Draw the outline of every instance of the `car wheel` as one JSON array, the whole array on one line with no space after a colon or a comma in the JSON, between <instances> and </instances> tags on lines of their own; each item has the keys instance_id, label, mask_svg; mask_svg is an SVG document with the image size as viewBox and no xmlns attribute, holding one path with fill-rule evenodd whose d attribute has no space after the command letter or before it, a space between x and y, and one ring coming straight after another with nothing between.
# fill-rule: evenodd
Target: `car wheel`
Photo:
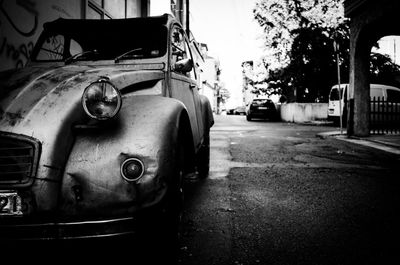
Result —
<instances>
[{"instance_id":1,"label":"car wheel","mask_svg":"<svg viewBox=\"0 0 400 265\"><path fill-rule=\"evenodd\" d=\"M165 224L160 232L162 238L163 256L175 264L177 262L179 246L180 228L183 212L184 193L183 190L183 181L185 158L185 149L183 141L178 140L176 154L176 165L174 170L175 174L175 178L169 185L166 198L164 212L164 219Z\"/></svg>"},{"instance_id":2,"label":"car wheel","mask_svg":"<svg viewBox=\"0 0 400 265\"><path fill-rule=\"evenodd\" d=\"M251 121L252 119L250 115L247 115L246 118L247 121Z\"/></svg>"},{"instance_id":3,"label":"car wheel","mask_svg":"<svg viewBox=\"0 0 400 265\"><path fill-rule=\"evenodd\" d=\"M178 141L176 153L176 165L174 170L175 174L175 178L169 185L168 191L166 196L165 217L166 223L169 228L167 232L167 238L177 242L179 235L179 227L181 222L183 209L183 199L184 201L183 185L184 163L185 155L184 151L185 149L184 145L182 141Z\"/></svg>"},{"instance_id":4,"label":"car wheel","mask_svg":"<svg viewBox=\"0 0 400 265\"><path fill-rule=\"evenodd\" d=\"M170 264L176 264L178 256L179 246L180 227L183 210L183 182L185 150L183 141L178 141L175 154L174 178L167 183L168 187L167 192L162 202L155 209L144 215L144 219L140 219L139 241L143 244L140 248L140 255L146 262L142 264L159 264L163 263ZM156 255L153 253L159 253Z\"/></svg>"},{"instance_id":5,"label":"car wheel","mask_svg":"<svg viewBox=\"0 0 400 265\"><path fill-rule=\"evenodd\" d=\"M207 130L204 137L204 141L202 146L199 151L197 168L198 174L200 178L207 178L209 173L210 157L210 139L209 130Z\"/></svg>"}]
</instances>

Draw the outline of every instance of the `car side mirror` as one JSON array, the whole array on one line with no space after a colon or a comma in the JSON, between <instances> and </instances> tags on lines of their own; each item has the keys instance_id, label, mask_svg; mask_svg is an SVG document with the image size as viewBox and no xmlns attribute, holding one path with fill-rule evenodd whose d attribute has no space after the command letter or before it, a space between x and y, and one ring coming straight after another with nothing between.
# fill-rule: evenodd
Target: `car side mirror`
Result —
<instances>
[{"instance_id":1,"label":"car side mirror","mask_svg":"<svg viewBox=\"0 0 400 265\"><path fill-rule=\"evenodd\" d=\"M187 59L183 59L176 62L174 66L175 71L176 71L184 73L190 72L193 68L193 61L189 58L185 58Z\"/></svg>"}]
</instances>

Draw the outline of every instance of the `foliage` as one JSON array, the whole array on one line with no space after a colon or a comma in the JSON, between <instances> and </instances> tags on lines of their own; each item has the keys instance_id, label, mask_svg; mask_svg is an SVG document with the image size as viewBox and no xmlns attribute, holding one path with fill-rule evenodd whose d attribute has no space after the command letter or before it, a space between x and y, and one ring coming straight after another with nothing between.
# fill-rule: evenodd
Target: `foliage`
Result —
<instances>
[{"instance_id":1,"label":"foliage","mask_svg":"<svg viewBox=\"0 0 400 265\"><path fill-rule=\"evenodd\" d=\"M225 87L224 83L220 83L218 87L218 94L217 99L218 103L220 103L225 104L228 99L230 98L230 94L229 90Z\"/></svg>"},{"instance_id":2,"label":"foliage","mask_svg":"<svg viewBox=\"0 0 400 265\"><path fill-rule=\"evenodd\" d=\"M259 0L256 4L254 11L255 18L264 29L266 46L271 52L267 53L263 59L264 65L268 68L269 76L263 81L268 83L268 88L275 93L279 91L290 101L308 102L321 101L326 101L331 86L337 82L337 76L336 55L333 48L334 39L340 46L339 56L342 67L342 73L347 73L348 67L349 35L347 21L344 17L343 10L343 0ZM348 76L342 75L342 80Z\"/></svg>"},{"instance_id":3,"label":"foliage","mask_svg":"<svg viewBox=\"0 0 400 265\"><path fill-rule=\"evenodd\" d=\"M265 79L256 81L253 86L264 83L255 93L261 93L268 94L281 93L286 100L301 102L327 102L331 86L338 82L337 58L339 57L340 67L340 77L341 83L347 83L349 76L349 25L343 14L343 0L258 0L254 9L254 16L264 30L265 44L269 51L263 59L263 64L268 70L268 74ZM370 63L370 82L400 86L395 76L400 76L400 67L392 62L389 57L381 54L372 53ZM334 42L338 43L339 49L337 54L334 49Z\"/></svg>"},{"instance_id":4,"label":"foliage","mask_svg":"<svg viewBox=\"0 0 400 265\"><path fill-rule=\"evenodd\" d=\"M299 102L327 102L330 87L338 82L337 61L337 54L333 51L334 41L330 36L335 35L335 40L340 46L339 58L341 78L341 83L348 82L349 58L349 53L348 28L346 24L342 24L334 31L330 29L313 26L306 28L302 28L298 30L298 34L294 39L290 55L290 62L288 66L284 68L285 74L291 76L291 82L296 90L296 94L291 95L287 95L289 99L295 100ZM337 33L342 31L342 35Z\"/></svg>"},{"instance_id":5,"label":"foliage","mask_svg":"<svg viewBox=\"0 0 400 265\"><path fill-rule=\"evenodd\" d=\"M370 62L370 83L378 83L400 87L400 82L395 77L400 76L400 66L396 64L391 60L389 56L377 53L371 53Z\"/></svg>"},{"instance_id":6,"label":"foliage","mask_svg":"<svg viewBox=\"0 0 400 265\"><path fill-rule=\"evenodd\" d=\"M335 29L345 22L343 7L343 0L258 0L253 11L255 19L264 30L265 46L270 49L270 53L266 54L266 61L272 68L283 67L289 63L289 55L294 39L297 35L299 29L314 27L319 27L327 29ZM327 31L325 34L329 34Z\"/></svg>"}]
</instances>

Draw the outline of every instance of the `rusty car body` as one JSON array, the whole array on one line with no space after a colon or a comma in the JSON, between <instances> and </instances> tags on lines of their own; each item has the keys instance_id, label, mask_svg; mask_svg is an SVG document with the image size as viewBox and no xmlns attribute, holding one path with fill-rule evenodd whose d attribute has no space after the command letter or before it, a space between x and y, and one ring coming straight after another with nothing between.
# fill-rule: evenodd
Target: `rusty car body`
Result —
<instances>
[{"instance_id":1,"label":"rusty car body","mask_svg":"<svg viewBox=\"0 0 400 265\"><path fill-rule=\"evenodd\" d=\"M179 22L170 15L153 17L109 20L76 20L60 19L44 24L44 29L33 50L31 60L25 68L0 72L0 241L31 239L39 240L93 238L134 234L138 227L137 219L150 213L164 214L169 217L154 220L155 226L159 222L176 220L182 199L182 179L184 174L197 171L202 178L207 176L209 164L209 131L214 121L208 100L198 93L198 69L193 61L192 46Z\"/></svg>"}]
</instances>

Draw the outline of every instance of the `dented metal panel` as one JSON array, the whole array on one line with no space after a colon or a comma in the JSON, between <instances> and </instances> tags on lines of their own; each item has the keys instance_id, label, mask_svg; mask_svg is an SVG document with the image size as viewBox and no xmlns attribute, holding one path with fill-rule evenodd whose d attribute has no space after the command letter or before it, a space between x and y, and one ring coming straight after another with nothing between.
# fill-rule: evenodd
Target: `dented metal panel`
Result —
<instances>
[{"instance_id":1,"label":"dented metal panel","mask_svg":"<svg viewBox=\"0 0 400 265\"><path fill-rule=\"evenodd\" d=\"M67 164L63 178L62 189L62 203L60 209L65 215L80 215L91 214L112 215L126 213L132 213L136 210L153 205L161 200L166 191L168 179L174 177L172 170L176 162L174 157L177 125L179 121L180 114L185 108L180 102L167 98L151 96L127 97L125 103L114 124L105 130L87 128L78 130L76 140ZM123 179L120 173L120 166L124 160L131 157L140 159L145 164L145 174L138 182L130 183ZM78 197L75 190L78 186L82 195Z\"/></svg>"},{"instance_id":2,"label":"dented metal panel","mask_svg":"<svg viewBox=\"0 0 400 265\"><path fill-rule=\"evenodd\" d=\"M0 73L0 135L11 135L13 139L31 139L38 150L32 153L28 147L29 157L36 165L27 164L32 172L30 181L0 178L0 192L2 200L15 200L0 207L7 207L7 214L0 213L0 241L22 235L31 239L49 239L94 237L133 232L133 221L137 213L161 204L173 184L179 183L178 164L178 142L185 145L184 166L187 171L194 170L196 152L201 144L207 125L212 125L210 113L203 108L209 108L189 86L192 80L171 74L170 47L166 46L166 55L152 49L147 57L130 57L113 60L84 57L76 61L48 60L41 62L30 63L23 69ZM109 93L123 103L117 115L105 121L95 120L86 113L82 101L84 90L93 84L100 84L89 95L85 95L96 111L105 111L113 104ZM121 176L121 166L129 158L139 159L144 166L143 173L138 180L130 182ZM170 16L163 16L162 19L143 18L116 22L102 22L107 27L129 23L143 25L147 23L165 23L161 28L166 31L176 21ZM59 20L46 25L47 30L57 31L57 27L62 27L67 41L71 28L67 26L78 21ZM11 174L23 161L11 158L4 163L0 163ZM50 34L45 33L34 50L36 55L41 50L40 42ZM96 25L96 21L81 21L89 28ZM109 84L115 93L106 91L102 84ZM23 145L11 144L12 148L27 148ZM13 223L17 214L19 218L18 227ZM133 175L136 168L128 168ZM16 155L17 151L7 153Z\"/></svg>"}]
</instances>

